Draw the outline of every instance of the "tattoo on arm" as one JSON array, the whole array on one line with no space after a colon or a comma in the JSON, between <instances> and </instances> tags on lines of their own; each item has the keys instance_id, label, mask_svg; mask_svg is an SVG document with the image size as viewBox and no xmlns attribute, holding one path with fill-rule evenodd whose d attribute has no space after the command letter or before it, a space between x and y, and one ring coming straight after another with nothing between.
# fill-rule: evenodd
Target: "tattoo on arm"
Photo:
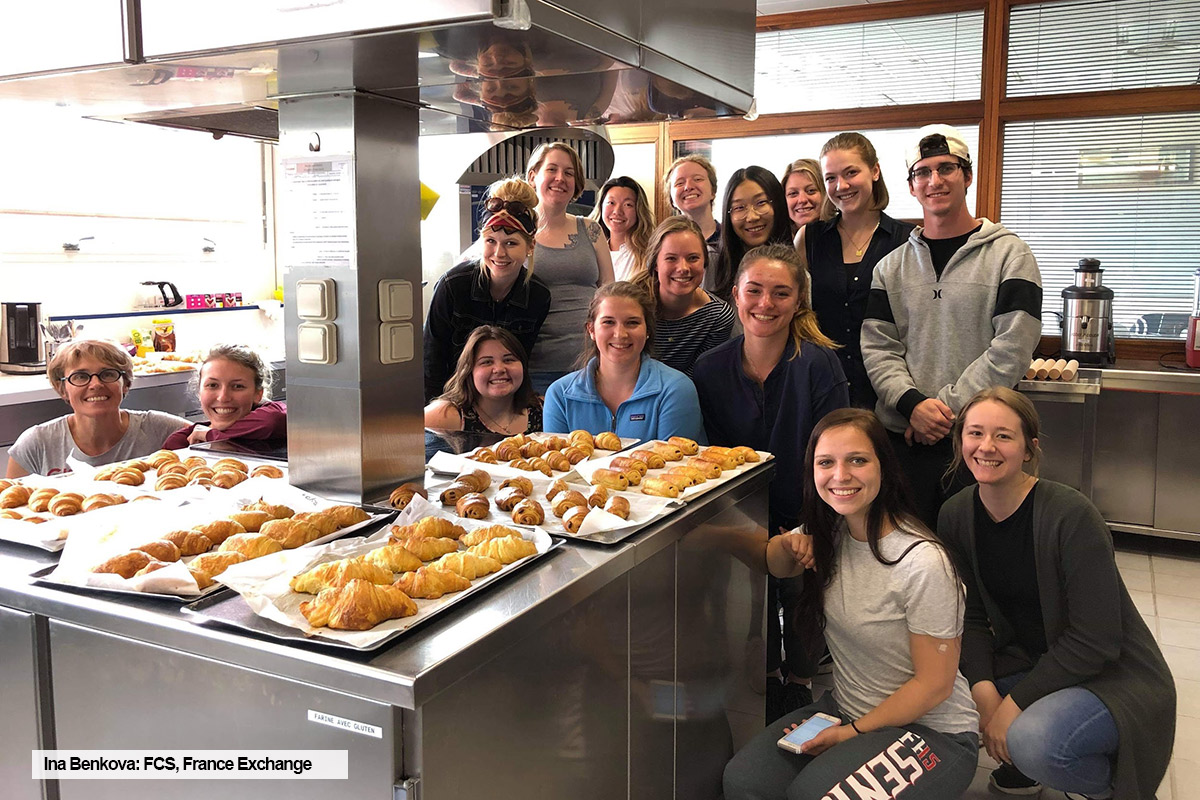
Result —
<instances>
[{"instance_id":1,"label":"tattoo on arm","mask_svg":"<svg viewBox=\"0 0 1200 800\"><path fill-rule=\"evenodd\" d=\"M590 240L593 244L597 242L602 234L602 230L599 224L593 220L589 220L586 226L588 235Z\"/></svg>"}]
</instances>

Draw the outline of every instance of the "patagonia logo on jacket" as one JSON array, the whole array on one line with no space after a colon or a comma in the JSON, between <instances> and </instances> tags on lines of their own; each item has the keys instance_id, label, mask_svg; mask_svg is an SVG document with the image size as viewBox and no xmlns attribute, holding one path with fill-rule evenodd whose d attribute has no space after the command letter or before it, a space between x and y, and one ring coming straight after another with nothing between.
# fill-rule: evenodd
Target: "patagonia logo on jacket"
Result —
<instances>
[{"instance_id":1,"label":"patagonia logo on jacket","mask_svg":"<svg viewBox=\"0 0 1200 800\"><path fill-rule=\"evenodd\" d=\"M630 414L629 421L634 422L643 421L646 419L646 415L643 413Z\"/></svg>"}]
</instances>

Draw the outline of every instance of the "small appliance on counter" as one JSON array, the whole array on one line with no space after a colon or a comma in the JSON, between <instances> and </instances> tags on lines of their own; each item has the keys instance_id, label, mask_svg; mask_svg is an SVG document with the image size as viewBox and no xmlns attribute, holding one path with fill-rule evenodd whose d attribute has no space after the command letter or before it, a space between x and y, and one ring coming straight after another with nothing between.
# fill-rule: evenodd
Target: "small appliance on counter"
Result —
<instances>
[{"instance_id":1,"label":"small appliance on counter","mask_svg":"<svg viewBox=\"0 0 1200 800\"><path fill-rule=\"evenodd\" d=\"M1066 360L1077 360L1080 364L1103 365L1115 363L1115 340L1112 315L1114 294L1112 290L1102 285L1102 271L1099 259L1083 258L1078 263L1075 273L1075 284L1062 290L1063 306L1061 357Z\"/></svg>"},{"instance_id":2,"label":"small appliance on counter","mask_svg":"<svg viewBox=\"0 0 1200 800\"><path fill-rule=\"evenodd\" d=\"M0 306L0 372L11 374L37 374L46 372L46 350L41 330L41 303L3 302Z\"/></svg>"},{"instance_id":3,"label":"small appliance on counter","mask_svg":"<svg viewBox=\"0 0 1200 800\"><path fill-rule=\"evenodd\" d=\"M137 309L151 310L176 307L183 304L183 298L174 283L167 281L142 281L141 287L155 287L140 289L135 300L135 305Z\"/></svg>"}]
</instances>

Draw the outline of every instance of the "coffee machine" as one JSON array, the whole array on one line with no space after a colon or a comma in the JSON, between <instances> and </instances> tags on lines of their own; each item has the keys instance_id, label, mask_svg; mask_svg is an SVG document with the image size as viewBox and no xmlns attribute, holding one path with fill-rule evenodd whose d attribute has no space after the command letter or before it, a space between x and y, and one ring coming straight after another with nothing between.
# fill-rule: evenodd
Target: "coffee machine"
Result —
<instances>
[{"instance_id":1,"label":"coffee machine","mask_svg":"<svg viewBox=\"0 0 1200 800\"><path fill-rule=\"evenodd\" d=\"M1112 316L1114 292L1102 284L1102 270L1098 259L1084 258L1079 260L1075 273L1075 284L1062 290L1063 305L1061 358L1068 360L1076 360L1081 364L1105 365L1115 363L1115 341Z\"/></svg>"},{"instance_id":2,"label":"coffee machine","mask_svg":"<svg viewBox=\"0 0 1200 800\"><path fill-rule=\"evenodd\" d=\"M46 351L41 329L41 303L3 302L0 306L0 372L12 374L37 374L46 372Z\"/></svg>"}]
</instances>

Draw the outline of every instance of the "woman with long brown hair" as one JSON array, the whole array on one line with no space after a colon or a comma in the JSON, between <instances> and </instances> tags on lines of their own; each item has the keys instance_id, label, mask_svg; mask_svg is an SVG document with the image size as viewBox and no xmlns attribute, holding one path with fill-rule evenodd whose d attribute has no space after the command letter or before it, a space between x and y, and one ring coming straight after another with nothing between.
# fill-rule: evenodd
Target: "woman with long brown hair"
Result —
<instances>
[{"instance_id":1,"label":"woman with long brown hair","mask_svg":"<svg viewBox=\"0 0 1200 800\"><path fill-rule=\"evenodd\" d=\"M480 326L471 333L459 357L455 371L445 386L445 391L424 409L425 426L433 429L499 433L508 435L542 430L542 403L533 391L528 376L527 356L519 340L511 332L495 326Z\"/></svg>"}]
</instances>

